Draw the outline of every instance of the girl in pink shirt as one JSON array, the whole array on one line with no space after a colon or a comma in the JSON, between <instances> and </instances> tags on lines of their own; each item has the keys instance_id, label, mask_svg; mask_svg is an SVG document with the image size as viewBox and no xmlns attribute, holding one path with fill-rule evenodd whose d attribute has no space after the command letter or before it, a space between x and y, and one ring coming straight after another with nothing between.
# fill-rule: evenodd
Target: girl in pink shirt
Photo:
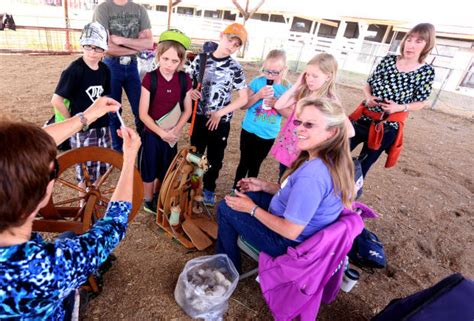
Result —
<instances>
[{"instance_id":1,"label":"girl in pink shirt","mask_svg":"<svg viewBox=\"0 0 474 321\"><path fill-rule=\"evenodd\" d=\"M322 53L315 56L308 62L304 71L298 78L295 84L278 99L274 106L275 109L281 111L282 115L287 116L288 120L282 128L270 152L280 163L280 179L284 172L293 162L298 157L299 151L296 145L297 139L296 128L293 122L295 115L295 107L297 102L302 99L307 97L316 98L326 98L336 103L340 103L336 93L336 77L338 65L336 59L330 54L326 53ZM354 136L354 130L348 118L346 122L346 127L349 137Z\"/></svg>"}]
</instances>

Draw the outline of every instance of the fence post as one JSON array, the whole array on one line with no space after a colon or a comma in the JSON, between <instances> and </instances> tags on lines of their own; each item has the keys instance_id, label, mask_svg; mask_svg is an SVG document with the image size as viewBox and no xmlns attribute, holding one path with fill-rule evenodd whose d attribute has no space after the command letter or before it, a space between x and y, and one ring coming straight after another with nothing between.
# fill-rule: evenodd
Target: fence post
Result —
<instances>
[{"instance_id":1,"label":"fence post","mask_svg":"<svg viewBox=\"0 0 474 321\"><path fill-rule=\"evenodd\" d=\"M68 0L64 0L64 14L66 31L65 37L66 35L65 44L65 50L69 52L73 51L72 50L72 47L70 43L70 32L69 30L70 26L68 14Z\"/></svg>"},{"instance_id":2,"label":"fence post","mask_svg":"<svg viewBox=\"0 0 474 321\"><path fill-rule=\"evenodd\" d=\"M449 69L448 73L444 80L443 80L442 84L439 89L436 96L433 101L432 106L431 104L431 109L434 110L435 108L436 103L437 103L442 90L443 90L444 87L452 72L452 69Z\"/></svg>"},{"instance_id":3,"label":"fence post","mask_svg":"<svg viewBox=\"0 0 474 321\"><path fill-rule=\"evenodd\" d=\"M296 64L295 71L296 72L298 72L299 64L302 56L304 45L305 47L305 43L303 42L301 47L299 53Z\"/></svg>"}]
</instances>

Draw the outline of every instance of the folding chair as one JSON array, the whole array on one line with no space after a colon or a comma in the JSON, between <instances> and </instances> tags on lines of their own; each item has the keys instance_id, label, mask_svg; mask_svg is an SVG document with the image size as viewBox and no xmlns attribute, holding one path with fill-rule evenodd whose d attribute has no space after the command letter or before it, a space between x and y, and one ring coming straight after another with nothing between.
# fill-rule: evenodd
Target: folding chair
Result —
<instances>
[{"instance_id":1,"label":"folding chair","mask_svg":"<svg viewBox=\"0 0 474 321\"><path fill-rule=\"evenodd\" d=\"M259 253L260 251L254 247L244 239L240 236L239 235L237 242L238 247L247 255L258 263ZM257 268L255 268L245 273L240 275L239 280L242 280L251 276L258 273L258 265Z\"/></svg>"}]
</instances>

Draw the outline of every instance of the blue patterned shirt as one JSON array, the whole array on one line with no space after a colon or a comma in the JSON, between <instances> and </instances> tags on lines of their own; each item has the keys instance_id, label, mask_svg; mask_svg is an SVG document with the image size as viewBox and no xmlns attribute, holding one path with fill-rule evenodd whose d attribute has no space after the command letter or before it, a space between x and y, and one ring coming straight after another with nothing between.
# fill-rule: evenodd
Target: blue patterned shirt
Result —
<instances>
[{"instance_id":1,"label":"blue patterned shirt","mask_svg":"<svg viewBox=\"0 0 474 321\"><path fill-rule=\"evenodd\" d=\"M64 320L63 300L74 290L84 283L87 279L107 258L111 252L125 236L127 225L128 216L133 205L128 202L111 202L104 218L100 220L86 233L72 238L58 239L53 243L45 242L38 233L33 233L30 241L9 247L0 247L0 319L21 320Z\"/></svg>"}]
</instances>

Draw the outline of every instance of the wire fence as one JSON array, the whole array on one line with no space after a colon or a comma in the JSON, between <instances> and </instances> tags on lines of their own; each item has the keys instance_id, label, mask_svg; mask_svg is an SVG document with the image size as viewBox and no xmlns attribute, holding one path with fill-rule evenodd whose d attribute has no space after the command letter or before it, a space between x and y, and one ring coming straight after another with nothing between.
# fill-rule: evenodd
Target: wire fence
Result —
<instances>
[{"instance_id":1,"label":"wire fence","mask_svg":"<svg viewBox=\"0 0 474 321\"><path fill-rule=\"evenodd\" d=\"M270 49L283 48L287 53L290 69L294 71L301 71L312 56L321 52L329 52L335 56L339 64L338 83L349 86L362 88L368 76L388 50L387 46L367 44L361 47L359 51L355 51L350 42L337 46L331 45L331 41L315 41L315 45L309 45L302 41L293 41L271 38L265 38L265 40L252 42L250 49L246 53L246 57L260 62ZM79 39L81 28L36 27L30 26L17 26L17 31L5 30L0 32L0 52L12 52L58 54L76 53L80 51ZM434 64L436 75L433 92L430 101L431 109L438 109L452 113L470 117L474 116L474 88L458 86L456 90L447 90L448 86L452 87L452 75L466 74L465 78L469 79L473 78L472 71L461 70L438 65ZM204 39L193 38L193 50L198 50ZM74 25L82 24L76 21Z\"/></svg>"},{"instance_id":2,"label":"wire fence","mask_svg":"<svg viewBox=\"0 0 474 321\"><path fill-rule=\"evenodd\" d=\"M272 49L282 48L286 51L289 69L293 71L300 72L305 68L307 62L315 55L322 52L328 52L334 55L338 62L339 66L337 81L340 84L353 87L362 88L365 84L368 77L373 71L382 58L388 53L397 54L388 50L388 45L378 44L364 44L360 49L364 51L356 51L351 48L336 48L327 44L320 46L308 46L306 42L292 43L277 41L273 38L269 38L264 41L264 47L258 60L262 61L267 53ZM433 86L433 90L428 103L431 109L436 109L454 114L463 116L474 117L474 88L472 88L472 81L474 78L474 71L464 69L447 67L437 63L437 56L433 55L428 57L427 61L430 62L434 61L433 66L435 70L435 78ZM466 79L471 81L465 81L466 85L462 87L462 80ZM453 82L456 82L455 90L453 90ZM461 79L460 75L465 75Z\"/></svg>"},{"instance_id":3,"label":"wire fence","mask_svg":"<svg viewBox=\"0 0 474 321\"><path fill-rule=\"evenodd\" d=\"M51 54L72 53L80 51L79 38L81 33L81 29L66 28L46 27L22 26L16 26L17 31L9 30L5 30L0 33L0 51L5 52L43 52Z\"/></svg>"}]
</instances>

